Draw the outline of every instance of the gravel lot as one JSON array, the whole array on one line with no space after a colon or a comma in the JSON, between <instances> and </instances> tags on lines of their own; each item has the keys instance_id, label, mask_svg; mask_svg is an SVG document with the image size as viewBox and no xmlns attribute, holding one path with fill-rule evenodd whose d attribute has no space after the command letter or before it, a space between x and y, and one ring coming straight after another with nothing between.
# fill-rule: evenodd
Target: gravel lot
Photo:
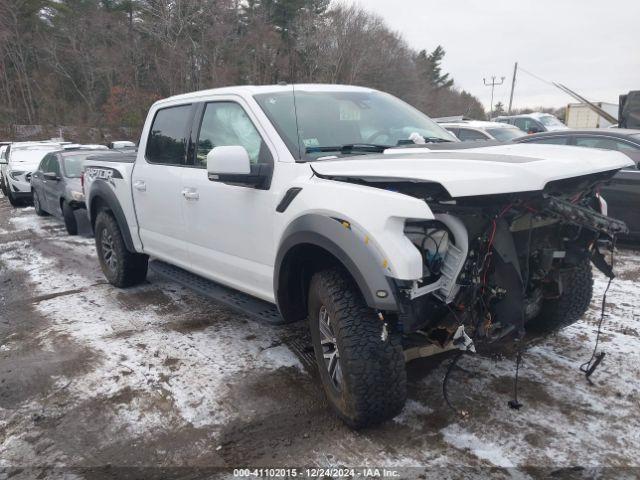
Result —
<instances>
[{"instance_id":1,"label":"gravel lot","mask_svg":"<svg viewBox=\"0 0 640 480\"><path fill-rule=\"evenodd\" d=\"M358 432L351 431L335 418L324 399L309 358L309 342L304 323L283 327L263 326L151 274L145 285L123 291L106 284L95 257L93 241L88 235L68 237L60 220L36 217L33 207L14 210L0 197L0 478L35 478L36 469L41 478L125 478L125 473L137 472L139 478L216 476L212 467L265 466L369 466L401 468L401 478L464 478L486 470L501 478L533 478L543 473L561 477L635 476L640 462L640 259L635 251L619 250L616 281L611 286L601 344L607 355L589 386L577 368L591 356L605 278L597 273L593 306L583 320L525 352L520 381L521 411L509 410L515 367L514 360L464 356L449 383L449 395L456 406L470 413L463 419L447 408L442 395L442 381L449 359L418 361L409 365L409 399L402 415L382 426Z\"/></svg>"}]
</instances>

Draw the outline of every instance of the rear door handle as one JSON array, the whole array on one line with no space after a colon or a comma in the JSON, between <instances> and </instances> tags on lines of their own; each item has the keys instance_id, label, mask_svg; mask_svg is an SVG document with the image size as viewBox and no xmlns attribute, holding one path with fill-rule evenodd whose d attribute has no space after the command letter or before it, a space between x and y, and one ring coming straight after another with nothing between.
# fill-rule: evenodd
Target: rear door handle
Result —
<instances>
[{"instance_id":1,"label":"rear door handle","mask_svg":"<svg viewBox=\"0 0 640 480\"><path fill-rule=\"evenodd\" d=\"M190 200L198 200L199 198L199 194L196 189L186 188L182 190L182 194L185 199Z\"/></svg>"},{"instance_id":2,"label":"rear door handle","mask_svg":"<svg viewBox=\"0 0 640 480\"><path fill-rule=\"evenodd\" d=\"M144 181L140 180L136 180L133 184L134 188L135 188L140 191L146 191L146 184Z\"/></svg>"}]
</instances>

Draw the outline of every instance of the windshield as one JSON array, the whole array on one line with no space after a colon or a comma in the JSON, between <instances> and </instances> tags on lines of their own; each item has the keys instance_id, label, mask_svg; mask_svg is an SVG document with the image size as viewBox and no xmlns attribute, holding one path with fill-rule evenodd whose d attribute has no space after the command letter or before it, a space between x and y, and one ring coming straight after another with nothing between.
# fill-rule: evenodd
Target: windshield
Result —
<instances>
[{"instance_id":1,"label":"windshield","mask_svg":"<svg viewBox=\"0 0 640 480\"><path fill-rule=\"evenodd\" d=\"M80 178L83 168L84 162L90 154L85 154L83 155L65 156L63 160L63 164L64 172L65 176L69 178Z\"/></svg>"},{"instance_id":2,"label":"windshield","mask_svg":"<svg viewBox=\"0 0 640 480\"><path fill-rule=\"evenodd\" d=\"M502 141L508 141L524 136L526 133L517 128L488 128L487 132L496 139Z\"/></svg>"},{"instance_id":3,"label":"windshield","mask_svg":"<svg viewBox=\"0 0 640 480\"><path fill-rule=\"evenodd\" d=\"M539 117L539 120L543 125L548 126L564 126L564 124L554 116L552 115L543 115Z\"/></svg>"},{"instance_id":4,"label":"windshield","mask_svg":"<svg viewBox=\"0 0 640 480\"><path fill-rule=\"evenodd\" d=\"M414 138L420 141L424 138L427 142L457 141L452 135L419 111L391 95L373 91L333 91L315 92L295 90L295 101L292 91L254 95L255 99L276 128L294 157L300 160L312 160L322 156L358 151L357 146L362 147L359 151L377 151L387 147L414 143ZM368 150L364 147L373 147Z\"/></svg>"}]
</instances>

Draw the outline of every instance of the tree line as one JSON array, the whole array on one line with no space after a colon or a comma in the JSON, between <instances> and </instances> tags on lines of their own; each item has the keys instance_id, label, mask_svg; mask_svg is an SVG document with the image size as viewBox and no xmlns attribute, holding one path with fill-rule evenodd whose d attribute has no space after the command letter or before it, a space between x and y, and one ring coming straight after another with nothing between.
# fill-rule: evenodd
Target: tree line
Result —
<instances>
[{"instance_id":1,"label":"tree line","mask_svg":"<svg viewBox=\"0 0 640 480\"><path fill-rule=\"evenodd\" d=\"M358 6L331 4L329 0L0 0L0 124L36 124L140 127L150 104L157 99L184 92L229 85L287 82L341 83L367 86L390 92L432 116L457 115L484 118L485 113L479 101L469 93L456 89L450 75L442 71L441 63L446 51L440 46L431 51L413 49L379 17Z\"/></svg>"}]
</instances>

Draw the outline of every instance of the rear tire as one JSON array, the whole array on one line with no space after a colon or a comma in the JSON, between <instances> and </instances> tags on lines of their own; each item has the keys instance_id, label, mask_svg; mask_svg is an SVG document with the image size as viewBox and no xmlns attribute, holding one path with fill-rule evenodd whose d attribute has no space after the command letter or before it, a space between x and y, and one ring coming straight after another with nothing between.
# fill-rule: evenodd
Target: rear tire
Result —
<instances>
[{"instance_id":1,"label":"rear tire","mask_svg":"<svg viewBox=\"0 0 640 480\"><path fill-rule=\"evenodd\" d=\"M49 214L44 210L42 209L42 205L40 201L39 196L36 190L33 190L32 192L35 211L38 216L46 216Z\"/></svg>"},{"instance_id":2,"label":"rear tire","mask_svg":"<svg viewBox=\"0 0 640 480\"><path fill-rule=\"evenodd\" d=\"M580 319L589 308L593 292L593 279L590 261L587 257L563 277L563 291L558 299L545 300L540 315L529 323L528 327L534 332L541 332L550 333L561 329L574 323Z\"/></svg>"},{"instance_id":3,"label":"rear tire","mask_svg":"<svg viewBox=\"0 0 640 480\"><path fill-rule=\"evenodd\" d=\"M344 422L355 429L380 423L393 417L401 411L407 398L405 362L400 335L390 333L385 342L381 338L383 324L372 309L367 306L355 284L341 269L335 268L315 273L310 282L308 309L312 340L322 383L330 404Z\"/></svg>"},{"instance_id":4,"label":"rear tire","mask_svg":"<svg viewBox=\"0 0 640 480\"><path fill-rule=\"evenodd\" d=\"M65 226L67 231L69 235L78 235L78 226L74 210L67 202L63 201L62 204L62 210ZM35 202L35 196L34 198L34 204Z\"/></svg>"},{"instance_id":5,"label":"rear tire","mask_svg":"<svg viewBox=\"0 0 640 480\"><path fill-rule=\"evenodd\" d=\"M95 239L97 252L102 271L109 282L114 286L122 288L133 286L143 282L146 278L148 266L148 255L133 253L127 249L118 223L109 211L101 211L97 216L95 224Z\"/></svg>"}]
</instances>

